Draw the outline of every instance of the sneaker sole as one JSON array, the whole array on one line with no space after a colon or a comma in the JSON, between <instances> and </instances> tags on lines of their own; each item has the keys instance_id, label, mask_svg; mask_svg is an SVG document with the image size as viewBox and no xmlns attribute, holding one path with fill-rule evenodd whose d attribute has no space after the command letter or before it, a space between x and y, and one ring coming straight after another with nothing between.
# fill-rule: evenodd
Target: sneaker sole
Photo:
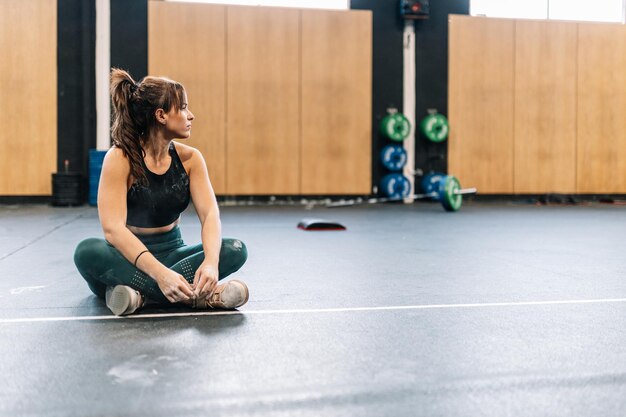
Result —
<instances>
[{"instance_id":1,"label":"sneaker sole","mask_svg":"<svg viewBox=\"0 0 626 417\"><path fill-rule=\"evenodd\" d=\"M129 308L131 300L130 296L127 290L120 285L118 285L111 291L110 296L106 301L107 306L115 315L119 316L123 315L125 311Z\"/></svg>"}]
</instances>

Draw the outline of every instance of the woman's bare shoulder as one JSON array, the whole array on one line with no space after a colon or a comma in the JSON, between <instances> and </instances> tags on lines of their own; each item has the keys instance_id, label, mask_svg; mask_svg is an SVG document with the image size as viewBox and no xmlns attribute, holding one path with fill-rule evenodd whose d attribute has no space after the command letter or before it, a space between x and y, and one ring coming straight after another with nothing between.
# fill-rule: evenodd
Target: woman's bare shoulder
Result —
<instances>
[{"instance_id":1,"label":"woman's bare shoulder","mask_svg":"<svg viewBox=\"0 0 626 417\"><path fill-rule=\"evenodd\" d=\"M112 166L116 168L120 168L129 169L130 168L128 159L124 152L120 147L112 146L107 152L105 156L104 163L108 165Z\"/></svg>"},{"instance_id":2,"label":"woman's bare shoulder","mask_svg":"<svg viewBox=\"0 0 626 417\"><path fill-rule=\"evenodd\" d=\"M198 157L198 156L202 157L200 151L195 148L180 142L173 142L177 153L178 153L179 157L183 163L190 162L194 156Z\"/></svg>"},{"instance_id":3,"label":"woman's bare shoulder","mask_svg":"<svg viewBox=\"0 0 626 417\"><path fill-rule=\"evenodd\" d=\"M127 158L122 149L118 147L114 146L112 146L107 152L105 157L110 159L121 160L127 160Z\"/></svg>"}]
</instances>

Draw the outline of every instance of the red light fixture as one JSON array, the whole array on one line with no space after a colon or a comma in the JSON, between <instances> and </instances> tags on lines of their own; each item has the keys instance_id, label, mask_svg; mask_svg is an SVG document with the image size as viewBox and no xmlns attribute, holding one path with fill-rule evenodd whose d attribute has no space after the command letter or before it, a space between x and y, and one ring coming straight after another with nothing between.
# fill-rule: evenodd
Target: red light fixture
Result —
<instances>
[{"instance_id":1,"label":"red light fixture","mask_svg":"<svg viewBox=\"0 0 626 417\"><path fill-rule=\"evenodd\" d=\"M400 10L401 16L405 19L427 19L429 16L429 0L400 0Z\"/></svg>"}]
</instances>

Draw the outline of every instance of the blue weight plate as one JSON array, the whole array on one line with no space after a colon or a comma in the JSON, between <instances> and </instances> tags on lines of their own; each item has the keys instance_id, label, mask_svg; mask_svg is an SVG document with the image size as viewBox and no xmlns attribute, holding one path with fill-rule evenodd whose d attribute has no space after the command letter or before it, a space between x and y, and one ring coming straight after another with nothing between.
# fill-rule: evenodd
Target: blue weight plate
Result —
<instances>
[{"instance_id":1,"label":"blue weight plate","mask_svg":"<svg viewBox=\"0 0 626 417\"><path fill-rule=\"evenodd\" d=\"M390 171L398 171L402 169L405 165L407 160L407 154L403 147L399 145L387 145L381 152L381 161L384 167Z\"/></svg>"},{"instance_id":2,"label":"blue weight plate","mask_svg":"<svg viewBox=\"0 0 626 417\"><path fill-rule=\"evenodd\" d=\"M439 192L439 188L441 179L446 175L442 173L434 173L430 173L423 177L421 184L422 186L423 193L428 194L435 192Z\"/></svg>"},{"instance_id":3,"label":"blue weight plate","mask_svg":"<svg viewBox=\"0 0 626 417\"><path fill-rule=\"evenodd\" d=\"M407 197L410 194L411 188L409 180L404 176L395 172L394 174L389 174L384 177L381 182L381 187L386 196L394 199L398 198L398 199Z\"/></svg>"}]
</instances>

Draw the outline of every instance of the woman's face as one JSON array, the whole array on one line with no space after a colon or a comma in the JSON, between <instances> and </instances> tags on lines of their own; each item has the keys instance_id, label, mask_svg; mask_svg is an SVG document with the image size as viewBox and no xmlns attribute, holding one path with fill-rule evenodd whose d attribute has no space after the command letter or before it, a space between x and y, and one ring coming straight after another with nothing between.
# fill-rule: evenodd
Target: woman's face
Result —
<instances>
[{"instance_id":1,"label":"woman's face","mask_svg":"<svg viewBox=\"0 0 626 417\"><path fill-rule=\"evenodd\" d=\"M183 102L180 110L173 108L167 113L167 117L165 127L171 134L173 138L182 139L189 138L191 134L191 127L194 117L193 113L189 110L186 93L185 93Z\"/></svg>"}]
</instances>

